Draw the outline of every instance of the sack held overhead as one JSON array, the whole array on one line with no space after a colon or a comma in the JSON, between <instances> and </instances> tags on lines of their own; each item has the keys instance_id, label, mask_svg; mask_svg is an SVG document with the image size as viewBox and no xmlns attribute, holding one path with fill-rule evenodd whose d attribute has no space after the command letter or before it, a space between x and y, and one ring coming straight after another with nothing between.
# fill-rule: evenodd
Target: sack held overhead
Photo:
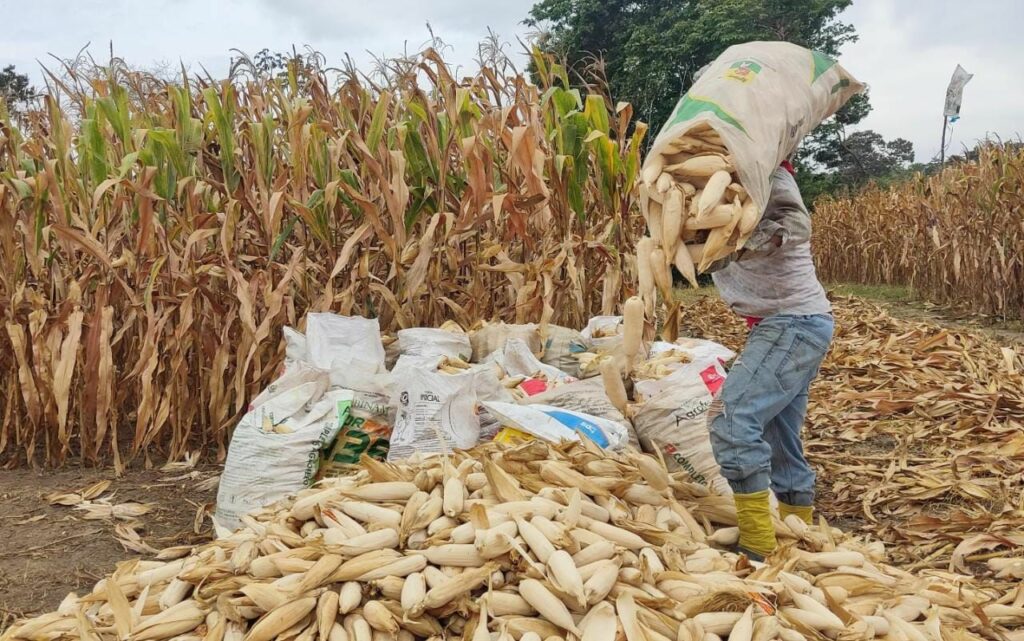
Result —
<instances>
[{"instance_id":1,"label":"sack held overhead","mask_svg":"<svg viewBox=\"0 0 1024 641\"><path fill-rule=\"evenodd\" d=\"M827 56L786 42L754 42L731 47L706 68L687 93L683 96L657 136L642 168L641 209L649 226L653 250L637 260L658 260L675 265L691 282L712 263L740 249L756 225L770 198L772 172L794 152L802 139L864 88L841 65ZM654 296L653 286L641 293L649 302ZM649 265L655 271L664 265Z\"/></svg>"}]
</instances>

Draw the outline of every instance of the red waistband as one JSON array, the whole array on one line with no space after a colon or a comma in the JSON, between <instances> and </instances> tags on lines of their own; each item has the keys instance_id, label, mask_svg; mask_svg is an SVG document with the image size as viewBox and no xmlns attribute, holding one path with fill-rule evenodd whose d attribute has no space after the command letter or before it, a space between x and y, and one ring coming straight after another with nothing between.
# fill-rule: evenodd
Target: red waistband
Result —
<instances>
[{"instance_id":1,"label":"red waistband","mask_svg":"<svg viewBox=\"0 0 1024 641\"><path fill-rule=\"evenodd\" d=\"M752 329L764 319L762 318L745 316L744 318L746 322L748 329Z\"/></svg>"}]
</instances>

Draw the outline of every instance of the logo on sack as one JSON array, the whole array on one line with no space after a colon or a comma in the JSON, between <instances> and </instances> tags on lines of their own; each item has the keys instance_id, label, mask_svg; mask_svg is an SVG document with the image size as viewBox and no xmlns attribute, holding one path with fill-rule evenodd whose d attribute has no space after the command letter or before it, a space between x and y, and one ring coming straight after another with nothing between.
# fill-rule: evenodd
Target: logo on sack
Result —
<instances>
[{"instance_id":1,"label":"logo on sack","mask_svg":"<svg viewBox=\"0 0 1024 641\"><path fill-rule=\"evenodd\" d=\"M753 60L748 59L735 62L727 69L724 75L725 78L738 81L745 84L751 82L761 72L762 68L760 64Z\"/></svg>"},{"instance_id":2,"label":"logo on sack","mask_svg":"<svg viewBox=\"0 0 1024 641\"><path fill-rule=\"evenodd\" d=\"M683 406L674 416L677 429L684 423L691 421L705 414L708 410L711 404L711 400L707 397L696 400L695 402Z\"/></svg>"},{"instance_id":3,"label":"logo on sack","mask_svg":"<svg viewBox=\"0 0 1024 641\"><path fill-rule=\"evenodd\" d=\"M665 443L663 447L664 451L697 483L704 485L708 485L708 479L696 469L690 460L671 443Z\"/></svg>"},{"instance_id":4,"label":"logo on sack","mask_svg":"<svg viewBox=\"0 0 1024 641\"><path fill-rule=\"evenodd\" d=\"M420 393L420 400L425 402L440 403L440 398L433 392L428 390Z\"/></svg>"},{"instance_id":5,"label":"logo on sack","mask_svg":"<svg viewBox=\"0 0 1024 641\"><path fill-rule=\"evenodd\" d=\"M404 406L409 404L409 396L408 392L404 391L400 394L400 404Z\"/></svg>"},{"instance_id":6,"label":"logo on sack","mask_svg":"<svg viewBox=\"0 0 1024 641\"><path fill-rule=\"evenodd\" d=\"M719 372L717 367L712 365L700 372L700 376L708 390L714 395L715 395L724 383L725 379Z\"/></svg>"}]
</instances>

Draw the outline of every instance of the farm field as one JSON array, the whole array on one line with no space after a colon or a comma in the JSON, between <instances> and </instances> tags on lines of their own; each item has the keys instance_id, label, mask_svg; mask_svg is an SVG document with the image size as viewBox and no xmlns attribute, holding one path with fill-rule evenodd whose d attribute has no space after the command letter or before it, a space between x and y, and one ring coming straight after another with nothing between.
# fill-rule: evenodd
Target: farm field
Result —
<instances>
[{"instance_id":1,"label":"farm field","mask_svg":"<svg viewBox=\"0 0 1024 641\"><path fill-rule=\"evenodd\" d=\"M1009 329L992 330L908 301L907 292L850 286L832 287L841 334L814 388L806 436L810 457L817 469L821 516L841 529L887 542L889 558L905 567L937 571L948 570L958 544L986 533L1012 536L1024 528L1024 499L1020 491L1024 466L1024 384L1020 375L1006 372L1003 347L1024 355L1021 337ZM8 508L0 521L0 536L6 543L3 561L6 570L0 582L0 612L6 620L52 610L69 591L86 590L118 561L138 555L119 543L116 519L84 520L82 511L47 503L46 495L80 489L109 479L115 503L135 501L151 505L151 511L135 518L141 540L154 548L197 544L211 537L210 522L204 518L214 499L218 466L203 463L166 470L129 470L119 479L108 469L71 466L59 471L0 470L0 498ZM684 293L683 333L739 346L745 331L707 290ZM960 417L950 421L945 398L913 398L906 392L910 379L941 375L965 395L979 394L985 398L959 400ZM986 551L971 553L959 561L980 585L1007 585L985 565ZM906 346L898 355L888 350L889 337L898 337ZM975 355L970 364L958 358L964 348ZM853 291L873 297L867 299L845 296ZM914 363L925 366L914 373Z\"/></svg>"}]
</instances>

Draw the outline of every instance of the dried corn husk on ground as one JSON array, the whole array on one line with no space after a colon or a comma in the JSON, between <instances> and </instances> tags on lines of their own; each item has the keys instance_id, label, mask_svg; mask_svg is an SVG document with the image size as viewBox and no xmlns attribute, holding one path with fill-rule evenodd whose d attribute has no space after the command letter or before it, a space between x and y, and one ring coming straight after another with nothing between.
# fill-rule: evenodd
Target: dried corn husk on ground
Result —
<instances>
[{"instance_id":1,"label":"dried corn husk on ground","mask_svg":"<svg viewBox=\"0 0 1024 641\"><path fill-rule=\"evenodd\" d=\"M1013 581L1012 569L1002 577L993 576L1024 555L1024 466L1024 380L1020 345L1001 345L979 332L952 329L929 322L896 318L878 307L852 297L833 300L837 328L833 345L812 388L804 444L812 463L819 469L818 506L846 529L857 529L885 542L894 560L913 569L952 569L984 575L988 569L997 582ZM747 334L746 326L715 297L690 301L682 329L683 334L711 339L734 349L741 348ZM1000 557L996 568L986 569L987 559Z\"/></svg>"},{"instance_id":2,"label":"dried corn husk on ground","mask_svg":"<svg viewBox=\"0 0 1024 641\"><path fill-rule=\"evenodd\" d=\"M824 524L777 523L782 546L768 564L756 566L716 545L734 539L732 501L677 479L653 458L633 453L613 456L587 443L553 446L534 441L508 449L493 445L398 465L370 462L355 476L332 479L244 519L244 528L173 561L125 561L87 595L69 595L57 611L16 623L0 636L0 641L75 639L266 641L273 639L359 641L444 638L579 639L595 640L730 639L933 639L995 638L1021 624L1015 595L978 587L956 574L914 575L883 563L883 546L848 536Z\"/></svg>"}]
</instances>

